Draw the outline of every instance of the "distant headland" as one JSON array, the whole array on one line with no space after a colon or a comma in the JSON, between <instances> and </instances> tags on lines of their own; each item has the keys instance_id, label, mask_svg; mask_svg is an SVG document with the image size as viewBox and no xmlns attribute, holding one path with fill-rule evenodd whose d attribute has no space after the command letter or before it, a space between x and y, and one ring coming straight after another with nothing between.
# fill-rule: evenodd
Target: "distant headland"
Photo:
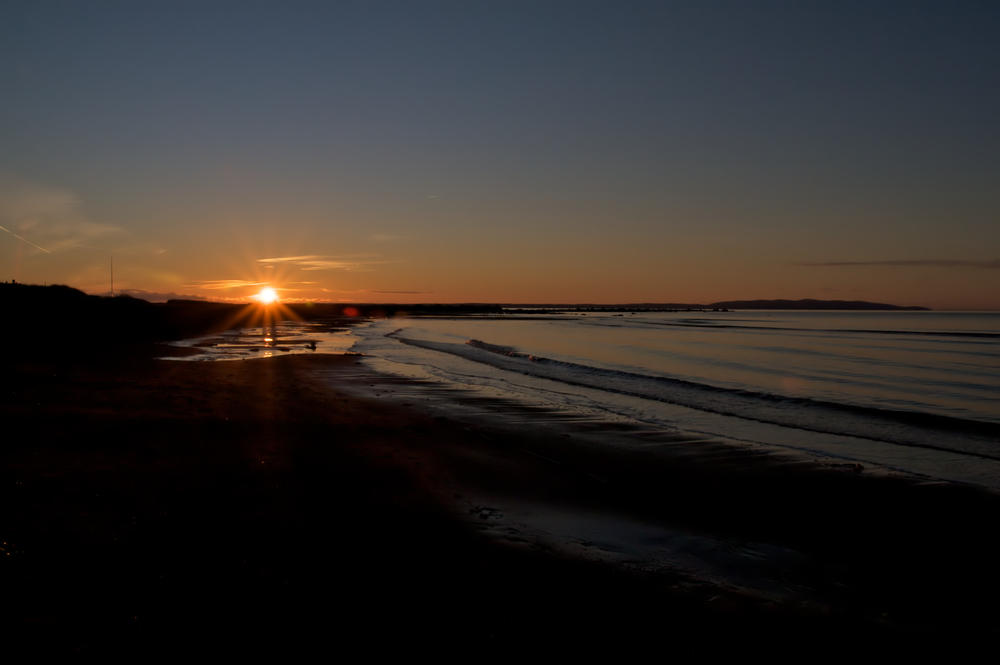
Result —
<instances>
[{"instance_id":1,"label":"distant headland","mask_svg":"<svg viewBox=\"0 0 1000 665\"><path fill-rule=\"evenodd\" d=\"M930 311L930 308L915 306L902 306L862 301L825 300L808 299L793 300L778 299L774 300L743 300L725 301L708 304L672 303L637 303L614 305L588 304L502 304L502 308L531 309L587 309L597 311L662 311L763 309L768 310L838 310L885 311Z\"/></svg>"}]
</instances>

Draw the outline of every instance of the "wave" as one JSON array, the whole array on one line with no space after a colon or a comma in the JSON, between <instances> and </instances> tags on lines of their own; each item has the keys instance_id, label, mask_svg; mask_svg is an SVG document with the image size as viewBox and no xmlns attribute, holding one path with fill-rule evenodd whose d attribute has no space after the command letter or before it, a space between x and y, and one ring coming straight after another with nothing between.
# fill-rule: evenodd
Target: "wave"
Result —
<instances>
[{"instance_id":1,"label":"wave","mask_svg":"<svg viewBox=\"0 0 1000 665\"><path fill-rule=\"evenodd\" d=\"M511 347L496 345L474 339L462 344L415 339L399 336L397 331L385 335L406 344L453 355L508 371L568 384L669 403L713 413L803 430L856 437L900 445L948 451L1000 460L1000 424L919 412L883 409L738 389L720 387L685 380L596 367L524 354Z\"/></svg>"}]
</instances>

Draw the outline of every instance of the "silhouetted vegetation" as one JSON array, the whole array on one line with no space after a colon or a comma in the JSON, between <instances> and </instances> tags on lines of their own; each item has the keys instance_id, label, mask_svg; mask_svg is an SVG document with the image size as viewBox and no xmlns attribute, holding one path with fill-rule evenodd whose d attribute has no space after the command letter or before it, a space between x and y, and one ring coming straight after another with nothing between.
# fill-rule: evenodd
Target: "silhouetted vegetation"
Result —
<instances>
[{"instance_id":1,"label":"silhouetted vegetation","mask_svg":"<svg viewBox=\"0 0 1000 665\"><path fill-rule=\"evenodd\" d=\"M43 286L15 284L0 284L0 303L8 323L0 333L0 338L9 343L29 343L41 342L52 345L77 347L83 345L112 346L124 343L170 340L223 330L249 320L253 314L253 306L187 301L176 301L156 304L128 296L105 297L88 295L76 289L62 285Z\"/></svg>"}]
</instances>

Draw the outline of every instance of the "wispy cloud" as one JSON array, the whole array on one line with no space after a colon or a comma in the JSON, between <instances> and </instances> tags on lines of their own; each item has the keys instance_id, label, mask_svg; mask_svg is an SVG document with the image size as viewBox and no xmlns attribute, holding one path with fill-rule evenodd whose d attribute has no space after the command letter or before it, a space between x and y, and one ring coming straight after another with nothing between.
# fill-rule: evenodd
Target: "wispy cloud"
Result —
<instances>
[{"instance_id":1,"label":"wispy cloud","mask_svg":"<svg viewBox=\"0 0 1000 665\"><path fill-rule=\"evenodd\" d=\"M230 279L228 280L210 280L197 284L182 285L186 288L197 288L213 290L218 289L225 289L258 286L266 285L266 282L254 282L243 280Z\"/></svg>"},{"instance_id":2,"label":"wispy cloud","mask_svg":"<svg viewBox=\"0 0 1000 665\"><path fill-rule=\"evenodd\" d=\"M41 251L51 254L70 248L86 246L98 238L103 239L125 235L126 231L119 227L92 221L82 213L80 200L73 192L29 181L6 172L0 173L0 229Z\"/></svg>"},{"instance_id":3,"label":"wispy cloud","mask_svg":"<svg viewBox=\"0 0 1000 665\"><path fill-rule=\"evenodd\" d=\"M908 267L936 267L951 268L956 267L990 269L1000 269L1000 260L982 261L935 259L916 259L914 260L853 261L817 262L800 263L797 265L820 267L850 267L873 266Z\"/></svg>"},{"instance_id":4,"label":"wispy cloud","mask_svg":"<svg viewBox=\"0 0 1000 665\"><path fill-rule=\"evenodd\" d=\"M364 294L368 293L385 294L396 294L419 295L430 295L435 292L411 291L400 291L378 290L365 289L349 290L340 290L321 288L320 290L326 293L345 294Z\"/></svg>"},{"instance_id":5,"label":"wispy cloud","mask_svg":"<svg viewBox=\"0 0 1000 665\"><path fill-rule=\"evenodd\" d=\"M219 296L213 296L207 299L208 301L235 304L244 304L257 301L255 296L241 296L233 297L223 296Z\"/></svg>"},{"instance_id":6,"label":"wispy cloud","mask_svg":"<svg viewBox=\"0 0 1000 665\"><path fill-rule=\"evenodd\" d=\"M291 303L331 303L335 301L328 298L316 298L312 297L306 298L282 295L281 301L286 304Z\"/></svg>"},{"instance_id":7,"label":"wispy cloud","mask_svg":"<svg viewBox=\"0 0 1000 665\"><path fill-rule=\"evenodd\" d=\"M364 256L305 255L303 256L277 257L258 259L258 262L271 265L280 264L294 266L302 270L343 270L347 271L366 270L368 265L387 263L386 261L378 261L369 259Z\"/></svg>"}]
</instances>

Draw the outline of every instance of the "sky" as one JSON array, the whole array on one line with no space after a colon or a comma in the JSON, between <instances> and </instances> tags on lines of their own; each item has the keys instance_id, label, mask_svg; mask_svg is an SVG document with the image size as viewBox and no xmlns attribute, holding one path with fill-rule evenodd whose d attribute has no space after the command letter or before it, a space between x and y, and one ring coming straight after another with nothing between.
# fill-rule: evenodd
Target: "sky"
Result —
<instances>
[{"instance_id":1,"label":"sky","mask_svg":"<svg viewBox=\"0 0 1000 665\"><path fill-rule=\"evenodd\" d=\"M703 303L740 299L843 299L954 309L1000 308L1000 2L713 1L376 0L240 2L0 0L0 280L71 285L91 293L107 293L123 291L147 297L247 298L269 283L286 300L418 303Z\"/></svg>"}]
</instances>

